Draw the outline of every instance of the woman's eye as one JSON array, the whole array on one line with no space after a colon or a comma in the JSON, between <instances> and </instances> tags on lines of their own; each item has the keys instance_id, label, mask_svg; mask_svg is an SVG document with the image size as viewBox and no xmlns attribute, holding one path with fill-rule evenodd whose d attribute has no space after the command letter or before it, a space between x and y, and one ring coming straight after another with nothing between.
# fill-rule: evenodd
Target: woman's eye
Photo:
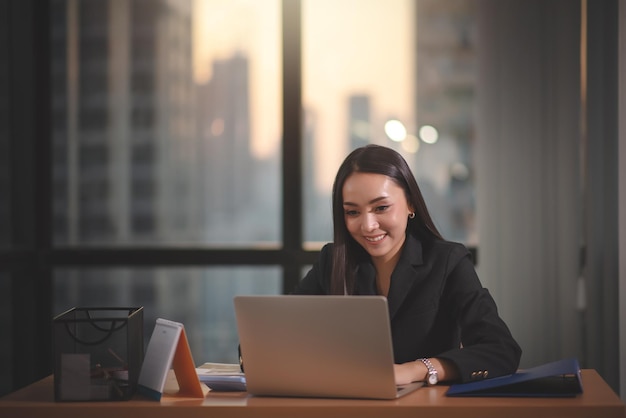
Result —
<instances>
[{"instance_id":1,"label":"woman's eye","mask_svg":"<svg viewBox=\"0 0 626 418\"><path fill-rule=\"evenodd\" d=\"M345 210L345 215L348 216L353 216L357 215L358 212L355 210Z\"/></svg>"},{"instance_id":2,"label":"woman's eye","mask_svg":"<svg viewBox=\"0 0 626 418\"><path fill-rule=\"evenodd\" d=\"M389 205L381 205L383 206L379 206L375 208L376 213L377 212L381 212L386 211L389 207Z\"/></svg>"}]
</instances>

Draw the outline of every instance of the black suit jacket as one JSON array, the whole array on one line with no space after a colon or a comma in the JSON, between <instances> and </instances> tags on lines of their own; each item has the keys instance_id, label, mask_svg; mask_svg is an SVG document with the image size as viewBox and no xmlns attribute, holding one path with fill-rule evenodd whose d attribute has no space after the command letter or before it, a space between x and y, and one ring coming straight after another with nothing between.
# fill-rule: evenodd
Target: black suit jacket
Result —
<instances>
[{"instance_id":1,"label":"black suit jacket","mask_svg":"<svg viewBox=\"0 0 626 418\"><path fill-rule=\"evenodd\" d=\"M412 235L408 235L399 261L392 274L388 298L395 362L402 363L424 357L435 357L451 361L458 369L461 383L514 373L519 365L521 350L503 320L499 317L496 305L488 290L482 286L477 275L468 250L461 244L438 240L424 244ZM322 250L319 259L295 289L294 294L329 294L332 244L327 244ZM369 261L360 264L357 269L355 295L376 295L375 272L373 264Z\"/></svg>"}]
</instances>

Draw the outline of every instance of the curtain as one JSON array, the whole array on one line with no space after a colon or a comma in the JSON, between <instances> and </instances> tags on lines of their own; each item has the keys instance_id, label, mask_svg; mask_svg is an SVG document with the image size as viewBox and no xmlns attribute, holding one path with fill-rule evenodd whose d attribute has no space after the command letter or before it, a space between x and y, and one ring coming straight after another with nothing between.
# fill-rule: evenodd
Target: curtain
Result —
<instances>
[{"instance_id":1,"label":"curtain","mask_svg":"<svg viewBox=\"0 0 626 418\"><path fill-rule=\"evenodd\" d=\"M619 351L617 203L618 188L617 139L617 1L589 2L581 14L581 3L564 0L478 0L477 5L478 68L477 161L477 213L480 249L478 270L483 282L493 293L502 315L523 348L522 368L572 356L578 358L583 368L595 368L617 392L619 384Z\"/></svg>"},{"instance_id":2,"label":"curtain","mask_svg":"<svg viewBox=\"0 0 626 418\"><path fill-rule=\"evenodd\" d=\"M617 361L617 351L604 346L618 347L611 332L616 330L618 315L609 294L618 294L610 272L596 265L610 262L597 259L606 248L597 245L595 235L606 233L606 225L611 219L601 219L611 212L609 199L589 193L589 189L612 193L602 182L608 179L589 175L598 171L609 174L603 166L610 148L606 137L585 138L585 108L581 104L581 3L565 0L478 0L478 67L477 162L477 207L480 250L478 270L484 285L493 293L501 313L523 349L522 367L528 367L570 356L578 358L584 367L597 368L608 381L612 377L607 362ZM589 150L593 146L599 159L589 162ZM601 320L604 326L599 330L594 328ZM602 361L599 350L609 357Z\"/></svg>"}]
</instances>

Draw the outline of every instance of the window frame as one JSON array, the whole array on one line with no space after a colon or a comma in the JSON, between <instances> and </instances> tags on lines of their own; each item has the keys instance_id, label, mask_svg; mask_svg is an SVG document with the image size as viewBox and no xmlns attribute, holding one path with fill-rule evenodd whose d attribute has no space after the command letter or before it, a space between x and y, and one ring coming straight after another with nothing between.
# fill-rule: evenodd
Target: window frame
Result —
<instances>
[{"instance_id":1,"label":"window frame","mask_svg":"<svg viewBox=\"0 0 626 418\"><path fill-rule=\"evenodd\" d=\"M307 249L303 240L303 148L301 0L282 0L281 22L282 28L282 156L281 162L282 184L282 247L270 250L251 247L235 249L195 246L71 247L55 247L53 243L52 178L52 123L51 30L50 17L52 2L33 0L9 0L3 3L0 18L0 47L6 51L7 59L0 64L6 66L8 94L6 99L9 121L6 131L10 158L9 176L10 212L12 229L9 248L0 248L0 270L10 278L11 294L4 297L12 304L9 325L11 336L12 391L25 386L52 373L52 334L50 325L53 317L53 282L55 269L64 267L219 266L272 265L282 268L282 292L287 293L293 289L306 267L312 265L319 255L319 250ZM476 248L471 251L476 258Z\"/></svg>"},{"instance_id":2,"label":"window frame","mask_svg":"<svg viewBox=\"0 0 626 418\"><path fill-rule=\"evenodd\" d=\"M6 45L0 45L8 51L7 70L9 81L8 107L10 114L9 138L20 138L9 142L11 156L9 188L13 228L10 247L0 249L0 269L10 277L12 307L11 328L12 364L20 365L13 370L13 390L22 387L53 372L50 357L52 342L50 323L54 314L52 296L54 269L63 267L127 266L197 266L274 265L282 268L283 293L289 292L297 282L304 267L313 263L320 251L303 248L302 237L301 156L301 33L301 0L282 0L283 101L282 108L283 125L282 154L282 196L289 196L282 203L282 246L275 250L256 249L252 247L232 249L196 246L183 247L175 246L143 247L54 247L52 229L51 98L52 80L50 76L50 2L11 0L3 4L8 12L3 14Z\"/></svg>"}]
</instances>

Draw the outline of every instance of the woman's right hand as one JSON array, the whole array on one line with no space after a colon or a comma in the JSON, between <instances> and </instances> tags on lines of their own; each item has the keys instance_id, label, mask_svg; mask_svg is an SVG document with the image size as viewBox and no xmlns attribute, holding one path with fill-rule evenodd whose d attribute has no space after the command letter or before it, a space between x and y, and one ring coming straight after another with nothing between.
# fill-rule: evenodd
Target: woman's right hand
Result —
<instances>
[{"instance_id":1,"label":"woman's right hand","mask_svg":"<svg viewBox=\"0 0 626 418\"><path fill-rule=\"evenodd\" d=\"M396 385L403 385L418 381L423 381L425 378L427 373L427 369L425 365L420 361L414 361L401 364L394 364L394 369L395 379Z\"/></svg>"}]
</instances>

